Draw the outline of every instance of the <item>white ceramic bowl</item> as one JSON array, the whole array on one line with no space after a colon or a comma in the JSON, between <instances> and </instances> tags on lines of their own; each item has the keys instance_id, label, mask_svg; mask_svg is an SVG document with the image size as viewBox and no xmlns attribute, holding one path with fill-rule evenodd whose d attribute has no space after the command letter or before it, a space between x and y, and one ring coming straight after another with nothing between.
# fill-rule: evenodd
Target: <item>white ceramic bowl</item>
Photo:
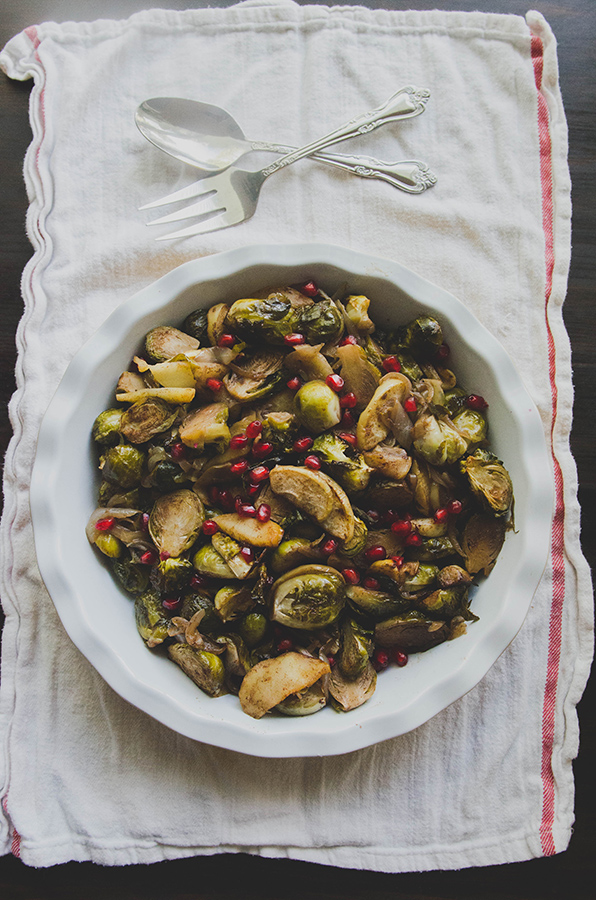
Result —
<instances>
[{"instance_id":1,"label":"white ceramic bowl","mask_svg":"<svg viewBox=\"0 0 596 900\"><path fill-rule=\"evenodd\" d=\"M247 247L192 261L175 269L122 304L73 359L42 422L31 486L31 508L40 571L61 619L73 642L115 691L132 704L179 733L203 742L262 757L326 756L352 751L413 730L475 687L520 629L547 559L553 498L552 478L539 415L504 349L457 299L397 263L332 246L299 244ZM423 312L440 319L459 380L489 400L491 447L506 464L514 483L516 532L509 532L495 569L474 591L472 607L480 618L463 637L412 657L405 668L391 667L380 676L374 697L360 708L344 715L327 708L313 716L298 718L267 716L257 721L244 714L235 696L210 699L170 660L148 651L136 632L131 599L120 590L85 538L85 524L96 503L95 455L89 434L97 413L113 404L115 381L142 345L144 334L156 324L180 324L192 309L249 295L258 288L301 282L312 278L329 293L346 282L351 293L364 293L372 299L371 311L375 322L400 324Z\"/></svg>"}]
</instances>

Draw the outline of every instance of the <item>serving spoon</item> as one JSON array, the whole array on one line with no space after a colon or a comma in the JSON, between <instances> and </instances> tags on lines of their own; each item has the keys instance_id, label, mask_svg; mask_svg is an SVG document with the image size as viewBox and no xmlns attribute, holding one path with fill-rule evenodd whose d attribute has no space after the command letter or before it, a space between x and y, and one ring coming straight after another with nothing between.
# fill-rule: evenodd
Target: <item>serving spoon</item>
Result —
<instances>
[{"instance_id":1,"label":"serving spoon","mask_svg":"<svg viewBox=\"0 0 596 900\"><path fill-rule=\"evenodd\" d=\"M264 141L253 141L245 138L243 131L233 117L225 110L217 106L194 100L164 97L149 99L140 104L134 117L139 130L147 140L171 156L202 171L206 176L221 172L250 152L264 151L285 155L297 148ZM385 163L370 157L336 154L314 153L313 158L363 177L379 178L408 193L420 193L435 184L437 179L425 163L415 160L406 160L394 163ZM391 119L411 118L424 111L428 92L404 89L398 108ZM188 198L193 195L176 193L142 207L149 208Z\"/></svg>"}]
</instances>

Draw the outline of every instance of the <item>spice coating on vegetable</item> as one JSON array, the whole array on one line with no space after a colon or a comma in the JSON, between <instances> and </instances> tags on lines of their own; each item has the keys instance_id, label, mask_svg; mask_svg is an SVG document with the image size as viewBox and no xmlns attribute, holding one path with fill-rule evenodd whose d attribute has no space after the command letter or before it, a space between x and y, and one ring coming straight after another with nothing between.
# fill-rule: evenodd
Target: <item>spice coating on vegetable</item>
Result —
<instances>
[{"instance_id":1,"label":"spice coating on vegetable","mask_svg":"<svg viewBox=\"0 0 596 900\"><path fill-rule=\"evenodd\" d=\"M504 463L489 448L489 401L445 367L451 356L438 320L425 314L390 331L376 328L374 298L342 292L330 296L309 278L299 286L283 286L246 298L227 298L207 310L197 309L179 323L156 325L117 382L113 405L99 413L91 429L99 474L98 503L85 532L131 600L138 633L151 652L166 655L209 697L236 694L244 712L257 719L265 715L309 716L327 707L345 714L369 700L387 666L404 667L410 656L461 636L478 617L472 609L475 582L491 573L512 523L513 485Z\"/></svg>"}]
</instances>

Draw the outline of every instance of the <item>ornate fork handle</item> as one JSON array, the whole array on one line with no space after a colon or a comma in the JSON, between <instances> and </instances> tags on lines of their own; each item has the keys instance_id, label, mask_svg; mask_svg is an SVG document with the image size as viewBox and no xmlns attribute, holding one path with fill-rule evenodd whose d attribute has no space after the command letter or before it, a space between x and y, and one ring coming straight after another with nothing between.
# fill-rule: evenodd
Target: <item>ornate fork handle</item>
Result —
<instances>
[{"instance_id":1,"label":"ornate fork handle","mask_svg":"<svg viewBox=\"0 0 596 900\"><path fill-rule=\"evenodd\" d=\"M306 156L312 155L330 145L366 133L389 122L421 115L430 96L430 91L409 86L398 91L383 105L352 120L348 123L318 140L313 142L298 150L288 153L261 170L262 174L265 178L282 168Z\"/></svg>"}]
</instances>

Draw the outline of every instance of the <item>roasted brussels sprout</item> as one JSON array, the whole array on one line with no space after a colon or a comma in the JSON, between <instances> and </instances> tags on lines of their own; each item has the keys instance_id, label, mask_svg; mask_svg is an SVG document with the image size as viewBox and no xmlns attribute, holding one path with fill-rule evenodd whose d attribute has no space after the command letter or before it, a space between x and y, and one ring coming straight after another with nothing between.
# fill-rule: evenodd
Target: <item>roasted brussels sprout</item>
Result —
<instances>
[{"instance_id":1,"label":"roasted brussels sprout","mask_svg":"<svg viewBox=\"0 0 596 900\"><path fill-rule=\"evenodd\" d=\"M461 544L467 570L472 574L483 572L485 576L491 573L504 542L506 526L503 516L498 518L490 513L474 514L467 522L463 532Z\"/></svg>"},{"instance_id":2,"label":"roasted brussels sprout","mask_svg":"<svg viewBox=\"0 0 596 900\"><path fill-rule=\"evenodd\" d=\"M151 537L163 557L178 557L192 546L197 538L204 520L204 508L200 499L192 490L182 489L162 496L155 503L150 514L148 526Z\"/></svg>"},{"instance_id":3,"label":"roasted brussels sprout","mask_svg":"<svg viewBox=\"0 0 596 900\"><path fill-rule=\"evenodd\" d=\"M226 585L217 592L214 599L215 608L222 621L225 622L235 619L255 605L250 589L244 586Z\"/></svg>"},{"instance_id":4,"label":"roasted brussels sprout","mask_svg":"<svg viewBox=\"0 0 596 900\"><path fill-rule=\"evenodd\" d=\"M258 345L264 342L274 345L284 344L285 335L298 332L299 312L293 306L290 299L282 293L272 293L265 299L241 299L232 304L228 314L228 321L234 331L246 341Z\"/></svg>"},{"instance_id":5,"label":"roasted brussels sprout","mask_svg":"<svg viewBox=\"0 0 596 900\"><path fill-rule=\"evenodd\" d=\"M120 424L123 413L122 409L116 409L110 408L99 414L95 420L92 427L92 439L98 444L104 446L114 446L120 442Z\"/></svg>"},{"instance_id":6,"label":"roasted brussels sprout","mask_svg":"<svg viewBox=\"0 0 596 900\"><path fill-rule=\"evenodd\" d=\"M322 628L334 622L340 614L346 599L344 578L336 569L322 565L305 565L292 570L281 577L274 583L271 590L272 600L271 618L278 623L297 629L310 631Z\"/></svg>"},{"instance_id":7,"label":"roasted brussels sprout","mask_svg":"<svg viewBox=\"0 0 596 900\"><path fill-rule=\"evenodd\" d=\"M375 326L368 313L370 305L370 301L365 295L352 295L347 298L345 307L348 318L360 333L369 334L375 330Z\"/></svg>"},{"instance_id":8,"label":"roasted brussels sprout","mask_svg":"<svg viewBox=\"0 0 596 900\"><path fill-rule=\"evenodd\" d=\"M207 321L208 317L207 310L203 309L197 309L190 313L186 318L182 326L182 331L199 341L199 345L205 343L205 339L207 332Z\"/></svg>"},{"instance_id":9,"label":"roasted brussels sprout","mask_svg":"<svg viewBox=\"0 0 596 900\"><path fill-rule=\"evenodd\" d=\"M191 353L199 348L199 340L173 327L164 325L155 327L145 337L145 351L149 360L155 363L163 362L179 354Z\"/></svg>"},{"instance_id":10,"label":"roasted brussels sprout","mask_svg":"<svg viewBox=\"0 0 596 900\"><path fill-rule=\"evenodd\" d=\"M119 559L124 549L121 541L113 535L106 531L98 534L94 542L95 546L106 556L112 559Z\"/></svg>"},{"instance_id":11,"label":"roasted brussels sprout","mask_svg":"<svg viewBox=\"0 0 596 900\"><path fill-rule=\"evenodd\" d=\"M471 444L477 444L485 440L487 435L487 426L485 417L479 412L474 410L466 409L458 413L452 420L453 424L458 432Z\"/></svg>"},{"instance_id":12,"label":"roasted brussels sprout","mask_svg":"<svg viewBox=\"0 0 596 900\"><path fill-rule=\"evenodd\" d=\"M368 666L373 647L372 640L373 634L372 630L366 629L355 620L351 618L345 618L341 628L341 644L336 663L345 679L352 680L360 677Z\"/></svg>"},{"instance_id":13,"label":"roasted brussels sprout","mask_svg":"<svg viewBox=\"0 0 596 900\"><path fill-rule=\"evenodd\" d=\"M494 454L486 450L477 450L462 461L461 466L462 471L467 477L472 491L476 498L480 500L484 507L496 516L506 516L510 511L513 501L513 489L511 479L503 464Z\"/></svg>"},{"instance_id":14,"label":"roasted brussels sprout","mask_svg":"<svg viewBox=\"0 0 596 900\"><path fill-rule=\"evenodd\" d=\"M186 475L177 463L167 459L159 461L151 471L151 481L154 487L163 492L172 492L179 488L186 479Z\"/></svg>"},{"instance_id":15,"label":"roasted brussels sprout","mask_svg":"<svg viewBox=\"0 0 596 900\"><path fill-rule=\"evenodd\" d=\"M143 474L146 455L142 450L130 444L122 443L108 449L104 457L101 472L103 478L110 483L126 490L134 488L140 484Z\"/></svg>"},{"instance_id":16,"label":"roasted brussels sprout","mask_svg":"<svg viewBox=\"0 0 596 900\"><path fill-rule=\"evenodd\" d=\"M308 381L296 392L294 403L295 413L302 425L310 432L314 434L319 434L336 425L340 422L342 413L339 397L324 381Z\"/></svg>"},{"instance_id":17,"label":"roasted brussels sprout","mask_svg":"<svg viewBox=\"0 0 596 900\"><path fill-rule=\"evenodd\" d=\"M419 353L425 356L433 356L444 341L441 326L437 320L429 316L419 316L398 332L398 339L401 347L411 350L414 354Z\"/></svg>"},{"instance_id":18,"label":"roasted brussels sprout","mask_svg":"<svg viewBox=\"0 0 596 900\"><path fill-rule=\"evenodd\" d=\"M112 566L112 570L117 581L126 591L132 594L142 593L147 590L149 583L149 571L147 565L138 564L129 559L115 559Z\"/></svg>"},{"instance_id":19,"label":"roasted brussels sprout","mask_svg":"<svg viewBox=\"0 0 596 900\"><path fill-rule=\"evenodd\" d=\"M217 697L226 693L225 684L225 668L220 656L204 650L196 649L184 643L173 643L168 648L168 653L171 659L206 693L213 697Z\"/></svg>"},{"instance_id":20,"label":"roasted brussels sprout","mask_svg":"<svg viewBox=\"0 0 596 900\"><path fill-rule=\"evenodd\" d=\"M223 403L215 403L200 408L189 413L184 419L179 431L181 441L187 446L199 451L203 450L206 445L214 445L219 452L223 452L230 443L230 432L227 424L229 412L228 407Z\"/></svg>"},{"instance_id":21,"label":"roasted brussels sprout","mask_svg":"<svg viewBox=\"0 0 596 900\"><path fill-rule=\"evenodd\" d=\"M407 610L411 606L410 601L403 599L399 594L386 592L365 587L361 585L347 585L346 594L351 606L368 618L379 621Z\"/></svg>"},{"instance_id":22,"label":"roasted brussels sprout","mask_svg":"<svg viewBox=\"0 0 596 900\"><path fill-rule=\"evenodd\" d=\"M177 557L172 557L161 561L152 569L151 576L151 581L154 588L163 596L174 596L182 593L187 587L194 572L194 568L189 560Z\"/></svg>"},{"instance_id":23,"label":"roasted brussels sprout","mask_svg":"<svg viewBox=\"0 0 596 900\"><path fill-rule=\"evenodd\" d=\"M327 702L327 693L321 680L320 680L310 687L297 693L291 694L274 707L276 711L288 716L304 716L311 715L317 712L325 706Z\"/></svg>"},{"instance_id":24,"label":"roasted brussels sprout","mask_svg":"<svg viewBox=\"0 0 596 900\"><path fill-rule=\"evenodd\" d=\"M135 402L122 414L120 428L122 434L131 444L140 444L146 442L156 435L168 430L177 418L178 410L159 398L149 397L149 398Z\"/></svg>"},{"instance_id":25,"label":"roasted brussels sprout","mask_svg":"<svg viewBox=\"0 0 596 900\"><path fill-rule=\"evenodd\" d=\"M284 357L281 351L266 348L257 350L250 354L244 353L235 359L231 366L231 370L224 378L224 383L229 395L240 402L251 402L270 393L281 379Z\"/></svg>"},{"instance_id":26,"label":"roasted brussels sprout","mask_svg":"<svg viewBox=\"0 0 596 900\"><path fill-rule=\"evenodd\" d=\"M428 414L419 416L414 425L413 434L413 446L417 453L425 460L432 465L439 466L453 464L468 450L469 441L457 431L449 421L438 419L432 415Z\"/></svg>"},{"instance_id":27,"label":"roasted brussels sprout","mask_svg":"<svg viewBox=\"0 0 596 900\"><path fill-rule=\"evenodd\" d=\"M219 553L215 549L211 544L207 544L199 549L194 555L192 562L194 567L199 573L216 578L227 579L235 579L237 576Z\"/></svg>"},{"instance_id":28,"label":"roasted brussels sprout","mask_svg":"<svg viewBox=\"0 0 596 900\"><path fill-rule=\"evenodd\" d=\"M305 336L307 342L311 344L318 343L329 343L339 340L343 332L343 319L338 307L329 299L323 299L311 305L306 305L300 309L297 330Z\"/></svg>"},{"instance_id":29,"label":"roasted brussels sprout","mask_svg":"<svg viewBox=\"0 0 596 900\"><path fill-rule=\"evenodd\" d=\"M269 637L269 624L268 619L264 612L255 609L244 614L238 626L240 634L248 648L251 649L264 642Z\"/></svg>"},{"instance_id":30,"label":"roasted brussels sprout","mask_svg":"<svg viewBox=\"0 0 596 900\"><path fill-rule=\"evenodd\" d=\"M151 592L146 592L136 596L134 605L136 625L140 635L150 648L163 643L168 638L168 620L157 596Z\"/></svg>"},{"instance_id":31,"label":"roasted brussels sprout","mask_svg":"<svg viewBox=\"0 0 596 900\"><path fill-rule=\"evenodd\" d=\"M363 705L373 695L376 688L377 674L370 660L364 670L356 679L345 678L338 665L333 668L329 680L329 691L332 705L337 711L348 712Z\"/></svg>"},{"instance_id":32,"label":"roasted brussels sprout","mask_svg":"<svg viewBox=\"0 0 596 900\"><path fill-rule=\"evenodd\" d=\"M449 636L449 628L446 622L429 618L421 612L412 611L405 614L396 616L388 620L378 623L375 628L375 642L382 647L395 646L406 652L423 652L445 641Z\"/></svg>"}]
</instances>

